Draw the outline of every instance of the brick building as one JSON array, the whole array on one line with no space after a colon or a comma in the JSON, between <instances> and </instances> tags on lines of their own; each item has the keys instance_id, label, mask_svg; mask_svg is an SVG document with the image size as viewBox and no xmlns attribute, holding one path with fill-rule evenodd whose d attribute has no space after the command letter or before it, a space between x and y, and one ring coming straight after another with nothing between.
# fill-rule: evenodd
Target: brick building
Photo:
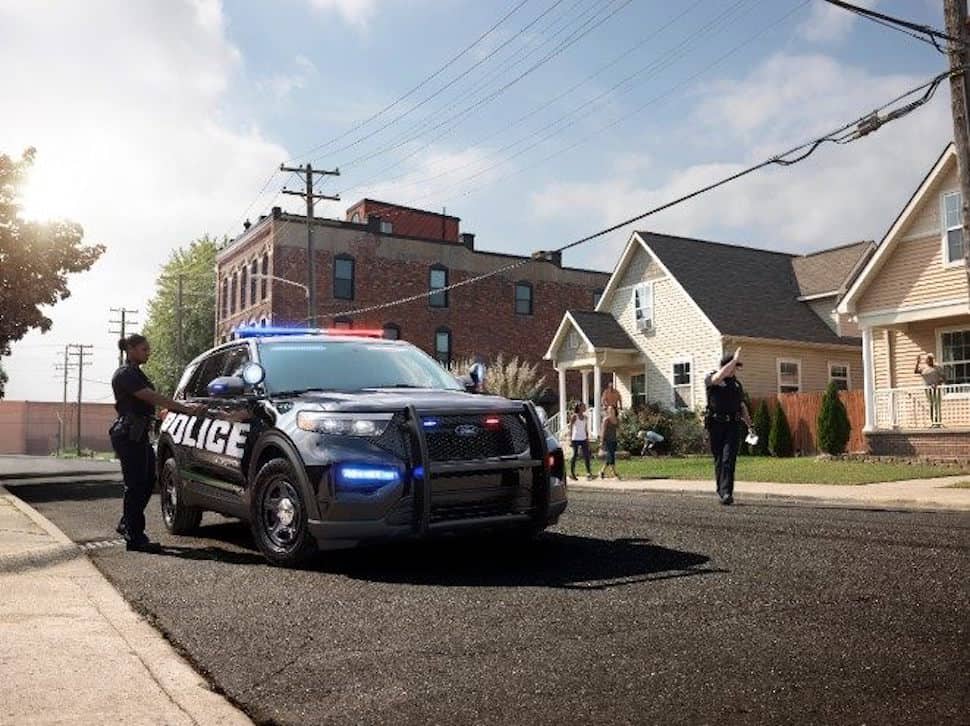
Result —
<instances>
[{"instance_id":1,"label":"brick building","mask_svg":"<svg viewBox=\"0 0 970 726\"><path fill-rule=\"evenodd\" d=\"M592 309L608 280L608 273L561 266L561 257L542 260L476 249L474 234L461 233L459 218L366 199L348 208L346 220L315 218L312 225L317 293L316 326L385 329L385 334L407 340L444 362L473 356L488 361L500 353L519 355L532 362L540 362L549 387L554 387L551 366L541 358L566 309ZM305 217L274 210L249 227L217 255L217 339L228 340L234 328L245 325L304 325L307 317L307 231ZM469 286L423 297L413 302L354 316L344 313L445 287L516 263L523 264ZM296 284L263 278L259 275L281 278Z\"/></svg>"}]
</instances>

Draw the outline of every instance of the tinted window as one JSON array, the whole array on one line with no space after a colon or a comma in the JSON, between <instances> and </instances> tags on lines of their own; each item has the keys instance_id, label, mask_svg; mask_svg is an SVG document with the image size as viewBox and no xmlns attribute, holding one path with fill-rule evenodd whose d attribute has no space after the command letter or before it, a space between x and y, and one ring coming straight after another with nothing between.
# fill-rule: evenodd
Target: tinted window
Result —
<instances>
[{"instance_id":1,"label":"tinted window","mask_svg":"<svg viewBox=\"0 0 970 726\"><path fill-rule=\"evenodd\" d=\"M179 380L174 398L179 399L185 399L186 389L191 378L198 366L196 365L189 365L184 371Z\"/></svg>"},{"instance_id":2,"label":"tinted window","mask_svg":"<svg viewBox=\"0 0 970 726\"><path fill-rule=\"evenodd\" d=\"M350 258L343 258L337 257L334 262L334 297L341 299L353 299L354 295L354 260Z\"/></svg>"},{"instance_id":3,"label":"tinted window","mask_svg":"<svg viewBox=\"0 0 970 726\"><path fill-rule=\"evenodd\" d=\"M239 346L231 349L226 353L224 366L220 375L229 376L240 376L243 368L250 359L247 346Z\"/></svg>"},{"instance_id":4,"label":"tinted window","mask_svg":"<svg viewBox=\"0 0 970 726\"><path fill-rule=\"evenodd\" d=\"M443 365L449 365L451 361L451 346L452 348L451 333L446 329L439 329L435 335L435 356L439 363Z\"/></svg>"},{"instance_id":5,"label":"tinted window","mask_svg":"<svg viewBox=\"0 0 970 726\"><path fill-rule=\"evenodd\" d=\"M199 364L195 374L187 387L186 398L199 398L208 397L207 386L215 378L221 376L226 363L227 351L223 350L209 356Z\"/></svg>"},{"instance_id":6,"label":"tinted window","mask_svg":"<svg viewBox=\"0 0 970 726\"><path fill-rule=\"evenodd\" d=\"M517 314L526 315L531 315L533 311L533 299L532 295L533 291L531 285L527 283L517 283L515 286L515 310Z\"/></svg>"},{"instance_id":7,"label":"tinted window","mask_svg":"<svg viewBox=\"0 0 970 726\"><path fill-rule=\"evenodd\" d=\"M431 268L429 278L429 287L431 291L440 290L448 286L448 271L444 268ZM435 292L429 296L429 304L433 307L448 307L448 294L446 290L440 292Z\"/></svg>"},{"instance_id":8,"label":"tinted window","mask_svg":"<svg viewBox=\"0 0 970 726\"><path fill-rule=\"evenodd\" d=\"M460 383L422 351L407 345L392 345L362 340L334 342L298 341L261 344L259 349L260 361L266 370L265 386L270 393L314 388L338 391L356 391L368 388L412 387L438 389L461 390Z\"/></svg>"}]
</instances>

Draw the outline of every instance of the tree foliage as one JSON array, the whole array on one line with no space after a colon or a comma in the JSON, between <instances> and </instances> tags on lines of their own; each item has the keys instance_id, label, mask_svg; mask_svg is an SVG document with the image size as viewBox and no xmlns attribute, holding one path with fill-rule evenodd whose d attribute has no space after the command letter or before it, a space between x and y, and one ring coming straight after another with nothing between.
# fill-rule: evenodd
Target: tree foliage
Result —
<instances>
[{"instance_id":1,"label":"tree foliage","mask_svg":"<svg viewBox=\"0 0 970 726\"><path fill-rule=\"evenodd\" d=\"M772 417L769 438L769 448L772 454L777 457L789 457L793 455L793 441L789 422L782 406L779 404L775 406Z\"/></svg>"},{"instance_id":2,"label":"tree foliage","mask_svg":"<svg viewBox=\"0 0 970 726\"><path fill-rule=\"evenodd\" d=\"M823 397L817 420L817 439L820 450L832 455L844 454L850 435L851 429L847 411L839 396L839 390L835 382L831 382L828 387Z\"/></svg>"},{"instance_id":3,"label":"tree foliage","mask_svg":"<svg viewBox=\"0 0 970 726\"><path fill-rule=\"evenodd\" d=\"M3 399L5 395L5 386L8 381L8 377L2 366L2 362L0 362L0 399Z\"/></svg>"},{"instance_id":4,"label":"tree foliage","mask_svg":"<svg viewBox=\"0 0 970 726\"><path fill-rule=\"evenodd\" d=\"M771 428L771 415L767 401L763 399L754 413L752 422L754 431L758 437L758 444L752 447L752 454L760 456L767 456L769 453L769 440Z\"/></svg>"},{"instance_id":5,"label":"tree foliage","mask_svg":"<svg viewBox=\"0 0 970 726\"><path fill-rule=\"evenodd\" d=\"M185 365L198 355L212 347L214 339L215 299L215 257L217 249L216 241L206 235L171 253L157 278L154 296L148 304L148 313L143 332L148 339L152 349L151 357L144 368L158 390L168 395L173 393ZM177 360L177 292L179 275L181 275L183 292L182 323L183 348L181 360Z\"/></svg>"},{"instance_id":6,"label":"tree foliage","mask_svg":"<svg viewBox=\"0 0 970 726\"><path fill-rule=\"evenodd\" d=\"M485 392L515 400L537 400L545 390L545 376L540 375L537 364L531 364L515 356L508 360L504 353L500 353L495 359L486 365ZM449 368L452 373L459 376L465 375L475 362L473 359L454 360Z\"/></svg>"},{"instance_id":7,"label":"tree foliage","mask_svg":"<svg viewBox=\"0 0 970 726\"><path fill-rule=\"evenodd\" d=\"M65 220L42 222L25 220L20 216L19 191L34 160L35 150L29 147L18 161L0 153L0 355L9 354L9 346L35 327L45 333L53 322L43 314L41 307L53 305L70 296L67 275L88 270L104 251L104 245L82 246L83 230L79 224Z\"/></svg>"}]
</instances>

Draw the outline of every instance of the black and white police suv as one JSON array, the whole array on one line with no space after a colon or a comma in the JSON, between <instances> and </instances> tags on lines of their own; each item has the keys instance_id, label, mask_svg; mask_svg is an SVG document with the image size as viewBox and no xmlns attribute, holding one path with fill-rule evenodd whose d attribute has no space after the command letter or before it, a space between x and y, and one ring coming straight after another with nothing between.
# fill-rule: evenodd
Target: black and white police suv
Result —
<instances>
[{"instance_id":1,"label":"black and white police suv","mask_svg":"<svg viewBox=\"0 0 970 726\"><path fill-rule=\"evenodd\" d=\"M207 405L205 416L167 413L162 420L157 445L162 512L168 531L185 535L198 526L205 509L249 521L255 541L269 561L294 566L317 549L344 548L367 542L489 529L502 536L533 535L556 522L567 506L563 453L556 439L546 431L543 414L533 404L469 392L470 384L457 379L412 344L379 338L380 333L255 328L237 331L237 340L219 346L193 360L183 373L175 398Z\"/></svg>"}]
</instances>

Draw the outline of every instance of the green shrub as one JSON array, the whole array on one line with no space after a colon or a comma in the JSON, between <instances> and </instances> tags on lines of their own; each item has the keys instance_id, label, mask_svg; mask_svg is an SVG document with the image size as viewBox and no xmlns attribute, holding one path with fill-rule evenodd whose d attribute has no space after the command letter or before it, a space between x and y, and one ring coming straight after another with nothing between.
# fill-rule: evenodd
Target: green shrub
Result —
<instances>
[{"instance_id":1,"label":"green shrub","mask_svg":"<svg viewBox=\"0 0 970 726\"><path fill-rule=\"evenodd\" d=\"M838 394L839 390L836 383L830 383L822 400L821 408L817 420L817 443L820 450L832 455L844 454L850 435L851 429L846 409Z\"/></svg>"},{"instance_id":2,"label":"green shrub","mask_svg":"<svg viewBox=\"0 0 970 726\"><path fill-rule=\"evenodd\" d=\"M753 429L759 438L759 442L753 449L752 454L760 456L767 456L769 453L769 440L771 428L771 414L766 400L762 400L753 415Z\"/></svg>"},{"instance_id":3,"label":"green shrub","mask_svg":"<svg viewBox=\"0 0 970 726\"><path fill-rule=\"evenodd\" d=\"M639 454L643 446L643 440L637 435L642 431L652 430L663 436L665 440L661 447L667 452L680 455L705 453L706 449L705 442L705 434L702 423L696 412L688 410L669 410L654 404L650 404L636 411L626 409L621 413L618 431L618 447L635 455Z\"/></svg>"},{"instance_id":4,"label":"green shrub","mask_svg":"<svg viewBox=\"0 0 970 726\"><path fill-rule=\"evenodd\" d=\"M790 457L793 453L793 446L791 430L786 415L782 406L776 405L772 416L770 433L769 438L769 449L773 456L780 457Z\"/></svg>"}]
</instances>

